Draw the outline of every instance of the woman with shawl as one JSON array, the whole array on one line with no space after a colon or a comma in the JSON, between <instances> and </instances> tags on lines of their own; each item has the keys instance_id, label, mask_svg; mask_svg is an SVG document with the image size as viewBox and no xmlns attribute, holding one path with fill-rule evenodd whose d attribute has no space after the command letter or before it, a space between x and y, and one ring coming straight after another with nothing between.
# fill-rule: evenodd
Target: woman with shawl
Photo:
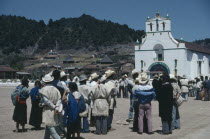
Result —
<instances>
[{"instance_id":1,"label":"woman with shawl","mask_svg":"<svg viewBox=\"0 0 210 139\"><path fill-rule=\"evenodd\" d=\"M35 127L35 129L39 129L41 128L42 118L42 114L43 108L39 106L39 105L41 98L39 93L39 89L41 89L41 85L40 81L36 81L35 83L35 87L31 90L30 94L32 106L31 111L30 117L29 124Z\"/></svg>"},{"instance_id":2,"label":"woman with shawl","mask_svg":"<svg viewBox=\"0 0 210 139\"><path fill-rule=\"evenodd\" d=\"M21 131L19 129L19 125L23 126L22 127L22 131L24 132L26 131L25 129L25 125L27 122L27 107L26 100L29 96L29 92L28 87L29 87L28 83L29 83L28 79L24 78L21 83L22 84L17 87L18 89L20 86L21 90L20 95L17 96L17 104L15 106L13 117L13 119L16 123L16 132L17 132Z\"/></svg>"}]
</instances>

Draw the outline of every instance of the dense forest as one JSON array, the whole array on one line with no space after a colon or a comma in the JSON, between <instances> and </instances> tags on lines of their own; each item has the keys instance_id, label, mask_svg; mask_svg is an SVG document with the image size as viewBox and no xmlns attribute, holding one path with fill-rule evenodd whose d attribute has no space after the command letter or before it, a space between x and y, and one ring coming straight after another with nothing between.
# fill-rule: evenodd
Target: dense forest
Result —
<instances>
[{"instance_id":1,"label":"dense forest","mask_svg":"<svg viewBox=\"0 0 210 139\"><path fill-rule=\"evenodd\" d=\"M46 26L43 20L42 20L38 22L34 20L29 20L24 17L12 16L6 16L2 15L1 17L0 15L0 48L4 54L8 54L13 52L18 53L21 51L19 50L30 46L34 46L40 36L46 32Z\"/></svg>"},{"instance_id":2,"label":"dense forest","mask_svg":"<svg viewBox=\"0 0 210 139\"><path fill-rule=\"evenodd\" d=\"M114 23L110 21L103 20L99 20L91 16L84 14L78 18L62 18L59 20L53 21L51 18L46 26L43 20L38 22L34 20L29 20L24 17L14 16L6 16L4 15L0 16L0 48L4 54L8 54L14 52L19 54L20 50L28 47L32 47L36 45L38 46L38 51L44 49L52 49L56 47L58 49L67 49L71 48L78 49L82 47L92 47L96 49L103 46L108 46L118 44L126 44L134 41L138 38L140 38L145 34L144 31L131 29L126 25L121 25L117 23Z\"/></svg>"}]
</instances>

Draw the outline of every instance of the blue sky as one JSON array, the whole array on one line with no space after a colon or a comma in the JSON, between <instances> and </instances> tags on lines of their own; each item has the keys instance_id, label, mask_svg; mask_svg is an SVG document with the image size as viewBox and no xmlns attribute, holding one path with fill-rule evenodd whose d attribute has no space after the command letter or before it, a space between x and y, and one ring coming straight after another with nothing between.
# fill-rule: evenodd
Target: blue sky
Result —
<instances>
[{"instance_id":1,"label":"blue sky","mask_svg":"<svg viewBox=\"0 0 210 139\"><path fill-rule=\"evenodd\" d=\"M172 21L172 33L174 37L179 39L182 38L187 41L192 41L198 39L210 38L210 0L0 0L0 14L9 15L25 16L27 18L38 20L43 20L47 23L51 17L54 21L63 17L80 17L83 13L91 15L99 19L104 19L109 20L123 24L127 24L131 28L136 29L145 30L145 21L147 16L154 17L156 10L160 12L161 16L165 17L167 13L168 13Z\"/></svg>"}]
</instances>

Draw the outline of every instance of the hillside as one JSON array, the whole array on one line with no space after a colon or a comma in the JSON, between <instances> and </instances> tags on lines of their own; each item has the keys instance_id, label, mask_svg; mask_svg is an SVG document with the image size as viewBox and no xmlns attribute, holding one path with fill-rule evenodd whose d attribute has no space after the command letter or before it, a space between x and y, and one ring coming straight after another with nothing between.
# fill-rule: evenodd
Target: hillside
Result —
<instances>
[{"instance_id":1,"label":"hillside","mask_svg":"<svg viewBox=\"0 0 210 139\"><path fill-rule=\"evenodd\" d=\"M46 26L43 21L38 22L34 20L30 20L25 18L26 17L8 16L3 15L1 16L0 17L0 49L4 54L8 54L13 52L18 53L21 51L19 50L26 48L30 46L34 46L38 40L40 36L46 32Z\"/></svg>"},{"instance_id":2,"label":"hillside","mask_svg":"<svg viewBox=\"0 0 210 139\"><path fill-rule=\"evenodd\" d=\"M92 47L96 49L103 46L108 46L118 44L126 44L134 41L144 35L144 31L136 31L130 28L126 25L121 25L117 23L114 23L110 21L102 20L98 20L91 16L83 14L80 18L63 18L59 20L53 21L51 18L46 26L42 20L38 22L34 20L29 20L24 17L12 16L6 16L4 15L0 16L0 49L6 54L13 52L19 53L21 49L25 49L29 47L37 47L36 49L39 51L43 49L52 49L56 46L56 49L67 49L71 48L78 49L82 47Z\"/></svg>"}]
</instances>

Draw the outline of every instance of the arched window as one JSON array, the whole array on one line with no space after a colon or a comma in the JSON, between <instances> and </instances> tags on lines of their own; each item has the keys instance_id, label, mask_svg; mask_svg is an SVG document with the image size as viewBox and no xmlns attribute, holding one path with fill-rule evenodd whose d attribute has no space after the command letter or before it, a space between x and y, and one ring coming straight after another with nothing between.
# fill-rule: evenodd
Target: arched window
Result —
<instances>
[{"instance_id":1,"label":"arched window","mask_svg":"<svg viewBox=\"0 0 210 139\"><path fill-rule=\"evenodd\" d=\"M163 46L160 44L158 44L154 46L153 50L154 50L156 55L155 60L158 61L164 61L164 53Z\"/></svg>"},{"instance_id":2,"label":"arched window","mask_svg":"<svg viewBox=\"0 0 210 139\"><path fill-rule=\"evenodd\" d=\"M161 23L163 24L163 31L165 31L165 22Z\"/></svg>"},{"instance_id":3,"label":"arched window","mask_svg":"<svg viewBox=\"0 0 210 139\"><path fill-rule=\"evenodd\" d=\"M148 24L150 25L150 31L152 31L152 23Z\"/></svg>"},{"instance_id":4,"label":"arched window","mask_svg":"<svg viewBox=\"0 0 210 139\"><path fill-rule=\"evenodd\" d=\"M177 59L173 60L175 61L175 68L177 68Z\"/></svg>"},{"instance_id":5,"label":"arched window","mask_svg":"<svg viewBox=\"0 0 210 139\"><path fill-rule=\"evenodd\" d=\"M159 28L158 19L156 19L156 28L157 26L156 31L159 31Z\"/></svg>"},{"instance_id":6,"label":"arched window","mask_svg":"<svg viewBox=\"0 0 210 139\"><path fill-rule=\"evenodd\" d=\"M142 59L141 61L141 71L143 69L143 65L144 61Z\"/></svg>"}]
</instances>

